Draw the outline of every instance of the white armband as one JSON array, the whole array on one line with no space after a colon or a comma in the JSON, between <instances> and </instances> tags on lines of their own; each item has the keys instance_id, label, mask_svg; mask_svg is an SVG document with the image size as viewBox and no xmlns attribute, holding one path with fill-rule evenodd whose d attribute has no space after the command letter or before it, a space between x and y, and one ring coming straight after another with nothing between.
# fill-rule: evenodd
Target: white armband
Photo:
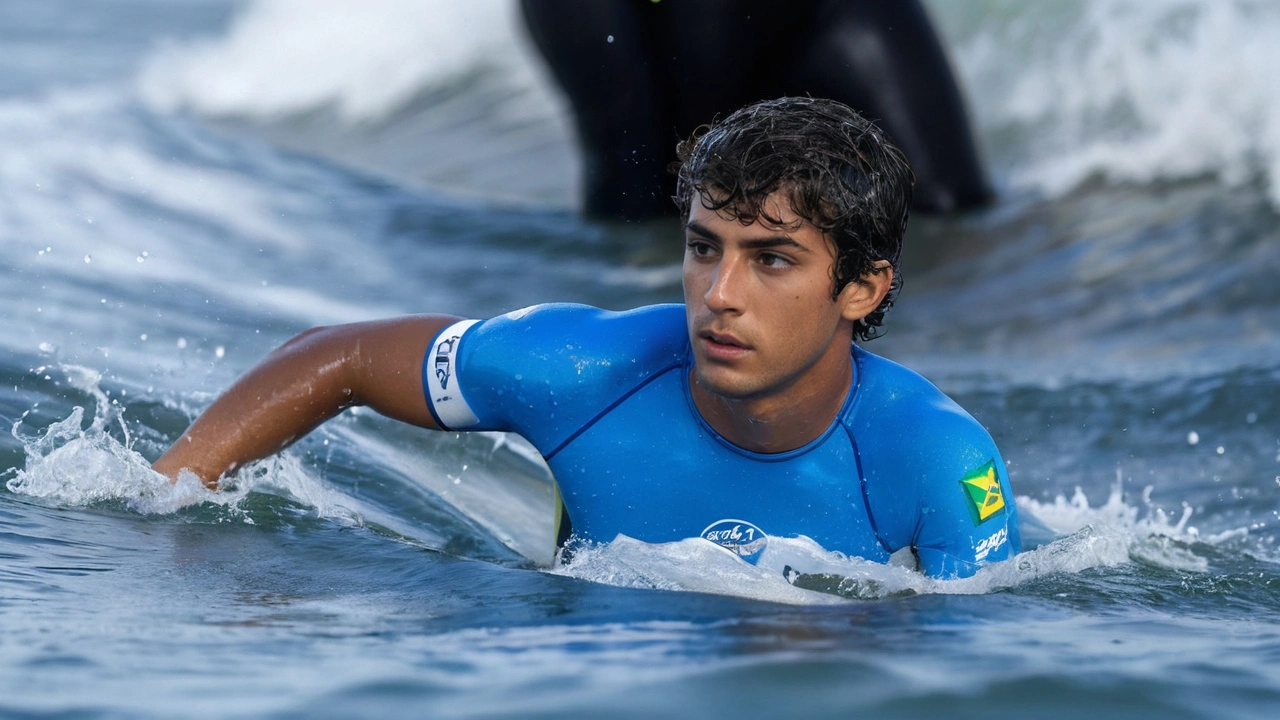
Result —
<instances>
[{"instance_id":1,"label":"white armband","mask_svg":"<svg viewBox=\"0 0 1280 720\"><path fill-rule=\"evenodd\" d=\"M479 421L464 397L458 382L457 365L457 356L459 341L465 332L480 320L463 320L447 327L436 336L423 364L424 385L430 409L444 429L464 429L477 425Z\"/></svg>"}]
</instances>

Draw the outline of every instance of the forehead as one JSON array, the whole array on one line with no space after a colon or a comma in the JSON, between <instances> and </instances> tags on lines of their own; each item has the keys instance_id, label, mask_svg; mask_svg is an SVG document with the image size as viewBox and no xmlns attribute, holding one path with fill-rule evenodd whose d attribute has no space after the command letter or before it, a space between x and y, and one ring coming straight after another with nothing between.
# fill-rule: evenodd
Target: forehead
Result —
<instances>
[{"instance_id":1,"label":"forehead","mask_svg":"<svg viewBox=\"0 0 1280 720\"><path fill-rule=\"evenodd\" d=\"M788 192L778 190L763 199L755 208L742 204L717 210L706 207L700 195L695 194L689 210L686 227L698 227L724 238L751 238L775 236L784 236L816 250L823 247L830 250L832 243L826 235L809 221L794 212ZM709 200L714 203L717 198L715 194L710 194Z\"/></svg>"}]
</instances>

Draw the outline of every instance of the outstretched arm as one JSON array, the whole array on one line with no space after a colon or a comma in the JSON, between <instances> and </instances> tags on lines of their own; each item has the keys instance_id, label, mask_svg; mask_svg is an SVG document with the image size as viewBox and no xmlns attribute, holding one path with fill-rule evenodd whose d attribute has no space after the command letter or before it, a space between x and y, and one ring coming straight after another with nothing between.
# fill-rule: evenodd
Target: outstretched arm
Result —
<instances>
[{"instance_id":1,"label":"outstretched arm","mask_svg":"<svg viewBox=\"0 0 1280 720\"><path fill-rule=\"evenodd\" d=\"M450 316L424 315L312 329L299 335L277 349L218 398L153 465L155 470L175 480L184 467L197 475L207 487L215 487L220 475L280 450L350 406L365 405L388 417L428 428L438 428L424 400L421 371L424 354L433 336L443 327L458 320Z\"/></svg>"}]
</instances>

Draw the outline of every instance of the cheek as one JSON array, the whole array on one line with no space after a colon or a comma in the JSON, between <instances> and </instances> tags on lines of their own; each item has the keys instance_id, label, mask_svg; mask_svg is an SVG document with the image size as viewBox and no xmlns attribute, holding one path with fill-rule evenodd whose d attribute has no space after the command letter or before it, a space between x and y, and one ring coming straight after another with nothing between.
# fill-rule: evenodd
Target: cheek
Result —
<instances>
[{"instance_id":1,"label":"cheek","mask_svg":"<svg viewBox=\"0 0 1280 720\"><path fill-rule=\"evenodd\" d=\"M700 268L695 264L691 263L686 259L682 265L682 286L686 299L695 297L704 290L704 277L705 273L699 272Z\"/></svg>"},{"instance_id":2,"label":"cheek","mask_svg":"<svg viewBox=\"0 0 1280 720\"><path fill-rule=\"evenodd\" d=\"M798 293L788 293L780 302L772 303L769 308L774 336L787 339L787 345L794 348L805 347L825 340L835 326L839 324L839 307L822 288L814 287Z\"/></svg>"},{"instance_id":3,"label":"cheek","mask_svg":"<svg viewBox=\"0 0 1280 720\"><path fill-rule=\"evenodd\" d=\"M696 288L694 279L687 270L682 273L682 287L684 298L687 305L695 296Z\"/></svg>"},{"instance_id":4,"label":"cheek","mask_svg":"<svg viewBox=\"0 0 1280 720\"><path fill-rule=\"evenodd\" d=\"M770 302L764 304L762 311L766 314L771 335L781 341L781 347L790 347L798 342L803 343L803 339L812 333L816 318L814 312L819 312L812 301L806 298L803 294L797 295L790 293L781 297L776 297Z\"/></svg>"}]
</instances>

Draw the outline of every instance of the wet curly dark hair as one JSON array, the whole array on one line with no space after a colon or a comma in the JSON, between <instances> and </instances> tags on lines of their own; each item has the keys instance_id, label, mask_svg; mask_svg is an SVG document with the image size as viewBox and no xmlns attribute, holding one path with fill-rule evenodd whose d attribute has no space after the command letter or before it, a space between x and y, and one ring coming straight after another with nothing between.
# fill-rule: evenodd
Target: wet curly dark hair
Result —
<instances>
[{"instance_id":1,"label":"wet curly dark hair","mask_svg":"<svg viewBox=\"0 0 1280 720\"><path fill-rule=\"evenodd\" d=\"M747 225L759 219L771 225L785 225L766 211L763 200L779 189L789 195L792 212L821 230L835 244L836 258L833 274L833 299L849 282L860 282L865 275L876 272L875 262L887 260L894 270L892 285L881 304L855 327L854 337L864 341L879 336L884 317L901 288L901 251L915 177L903 153L890 143L876 126L842 103L826 99L788 97L752 104L709 126L703 126L677 146L678 163L672 167L678 176L675 202L686 215L695 194L704 207Z\"/></svg>"}]
</instances>

